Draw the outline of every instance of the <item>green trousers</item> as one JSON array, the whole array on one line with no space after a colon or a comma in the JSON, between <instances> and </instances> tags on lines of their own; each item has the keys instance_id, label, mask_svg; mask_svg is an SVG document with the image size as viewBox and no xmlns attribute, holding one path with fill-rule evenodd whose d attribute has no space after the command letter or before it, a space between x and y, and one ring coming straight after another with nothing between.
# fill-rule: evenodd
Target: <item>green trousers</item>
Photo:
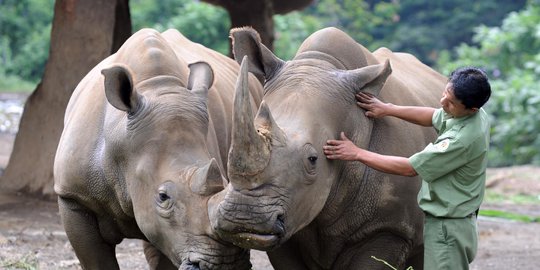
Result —
<instances>
[{"instance_id":1,"label":"green trousers","mask_svg":"<svg viewBox=\"0 0 540 270\"><path fill-rule=\"evenodd\" d=\"M424 225L424 270L468 270L470 264L476 255L478 240L476 216L475 215L465 218L439 218L426 214Z\"/></svg>"}]
</instances>

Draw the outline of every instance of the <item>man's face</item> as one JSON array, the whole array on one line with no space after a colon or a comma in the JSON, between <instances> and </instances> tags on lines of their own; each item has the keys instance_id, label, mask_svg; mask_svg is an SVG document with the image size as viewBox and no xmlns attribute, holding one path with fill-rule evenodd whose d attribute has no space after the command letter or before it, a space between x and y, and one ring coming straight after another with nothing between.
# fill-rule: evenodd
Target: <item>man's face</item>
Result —
<instances>
[{"instance_id":1,"label":"man's face","mask_svg":"<svg viewBox=\"0 0 540 270\"><path fill-rule=\"evenodd\" d=\"M440 102L444 111L449 114L453 116L454 118L458 118L472 114L478 111L478 108L467 109L463 103L455 97L452 87L452 83L448 83L446 86L441 99Z\"/></svg>"}]
</instances>

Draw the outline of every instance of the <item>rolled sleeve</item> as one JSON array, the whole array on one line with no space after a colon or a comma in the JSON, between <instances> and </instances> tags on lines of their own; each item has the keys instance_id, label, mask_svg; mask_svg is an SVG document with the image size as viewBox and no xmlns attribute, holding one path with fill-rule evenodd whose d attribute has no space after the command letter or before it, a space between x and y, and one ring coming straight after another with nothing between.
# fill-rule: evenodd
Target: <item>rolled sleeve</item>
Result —
<instances>
[{"instance_id":1,"label":"rolled sleeve","mask_svg":"<svg viewBox=\"0 0 540 270\"><path fill-rule=\"evenodd\" d=\"M412 166L424 181L430 182L439 178L459 168L467 163L466 155L468 148L453 138L444 138L437 141L435 144L431 143L422 151L411 156L409 160Z\"/></svg>"}]
</instances>

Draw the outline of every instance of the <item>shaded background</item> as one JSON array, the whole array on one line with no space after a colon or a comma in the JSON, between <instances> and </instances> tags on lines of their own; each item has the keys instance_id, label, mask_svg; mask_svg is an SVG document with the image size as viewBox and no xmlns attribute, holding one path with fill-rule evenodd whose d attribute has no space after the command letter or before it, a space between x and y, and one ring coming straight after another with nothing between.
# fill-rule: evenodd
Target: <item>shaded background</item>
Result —
<instances>
[{"instance_id":1,"label":"shaded background","mask_svg":"<svg viewBox=\"0 0 540 270\"><path fill-rule=\"evenodd\" d=\"M464 0L444 1L416 0L394 0L390 1L358 0L208 0L204 1L182 0L94 0L0 0L0 91L31 91L26 101L11 157L0 180L0 189L54 197L52 189L52 165L56 148L61 131L64 111L72 91L83 76L102 59L113 53L133 32L147 26L161 30L175 28L194 41L228 55L230 50L229 28L252 25L260 34L263 42L285 61L293 57L299 45L309 34L323 27L332 26L340 28L371 50L384 46L392 50L411 53L443 74L447 74L457 66L468 65L480 66L490 74L494 91L493 97L486 107L493 119L492 146L490 153L490 167L540 163L539 114L540 96L536 83L540 78L540 32L538 28L540 21L538 0L496 1L487 0L475 1Z\"/></svg>"},{"instance_id":2,"label":"shaded background","mask_svg":"<svg viewBox=\"0 0 540 270\"><path fill-rule=\"evenodd\" d=\"M299 45L309 34L323 27L332 26L340 28L371 51L383 46L392 50L411 53L441 73L447 75L456 67L468 65L480 66L488 72L494 92L486 108L492 119L490 164L487 194L481 217L492 215L520 221L514 225L481 220L481 244L488 240L495 248L480 248L482 253L474 269L527 269L540 259L540 241L531 234L538 228L528 226L528 221L538 225L540 197L539 177L540 151L540 44L540 5L538 0L497 1L489 0L470 1L394 0L386 1L362 0L206 0L0 0L0 141L7 141L1 147L0 164L4 167L0 179L0 193L9 195L0 199L0 260L5 252L18 255L18 250L33 244L51 249L51 256L61 250L73 255L61 229L54 202L45 202L34 210L35 197L54 199L52 169L54 155L61 131L65 107L75 87L85 74L100 61L114 52L134 32L146 26L162 31L174 27L192 40L227 55L230 51L229 28L248 25L260 32L263 42L284 60L291 59ZM52 269L56 269L55 258L45 257L46 262L53 263ZM509 254L516 258L506 260Z\"/></svg>"}]
</instances>

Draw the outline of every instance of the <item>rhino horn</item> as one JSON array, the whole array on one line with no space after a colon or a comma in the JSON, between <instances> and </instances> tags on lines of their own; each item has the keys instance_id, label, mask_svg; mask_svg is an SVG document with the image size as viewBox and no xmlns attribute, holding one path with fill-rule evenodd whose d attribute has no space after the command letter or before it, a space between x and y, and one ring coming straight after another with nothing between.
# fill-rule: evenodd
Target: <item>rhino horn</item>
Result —
<instances>
[{"instance_id":1,"label":"rhino horn","mask_svg":"<svg viewBox=\"0 0 540 270\"><path fill-rule=\"evenodd\" d=\"M254 122L256 127L259 133L264 136L271 139L271 144L274 146L285 146L286 142L286 136L284 132L280 128L275 121L267 104L263 99Z\"/></svg>"},{"instance_id":2,"label":"rhino horn","mask_svg":"<svg viewBox=\"0 0 540 270\"><path fill-rule=\"evenodd\" d=\"M222 176L219 166L213 157L210 162L206 165L200 168L193 174L191 178L190 185L191 191L197 194L202 195L211 195L219 192L224 189L225 182Z\"/></svg>"},{"instance_id":3,"label":"rhino horn","mask_svg":"<svg viewBox=\"0 0 540 270\"><path fill-rule=\"evenodd\" d=\"M237 81L233 107L234 112L233 115L231 144L228 157L228 175L233 185L238 184L240 180L245 180L260 173L265 168L268 163L270 155L270 145L266 138L258 133L253 122L253 116L248 87L248 66L247 56L244 56L241 64L239 77Z\"/></svg>"}]
</instances>

